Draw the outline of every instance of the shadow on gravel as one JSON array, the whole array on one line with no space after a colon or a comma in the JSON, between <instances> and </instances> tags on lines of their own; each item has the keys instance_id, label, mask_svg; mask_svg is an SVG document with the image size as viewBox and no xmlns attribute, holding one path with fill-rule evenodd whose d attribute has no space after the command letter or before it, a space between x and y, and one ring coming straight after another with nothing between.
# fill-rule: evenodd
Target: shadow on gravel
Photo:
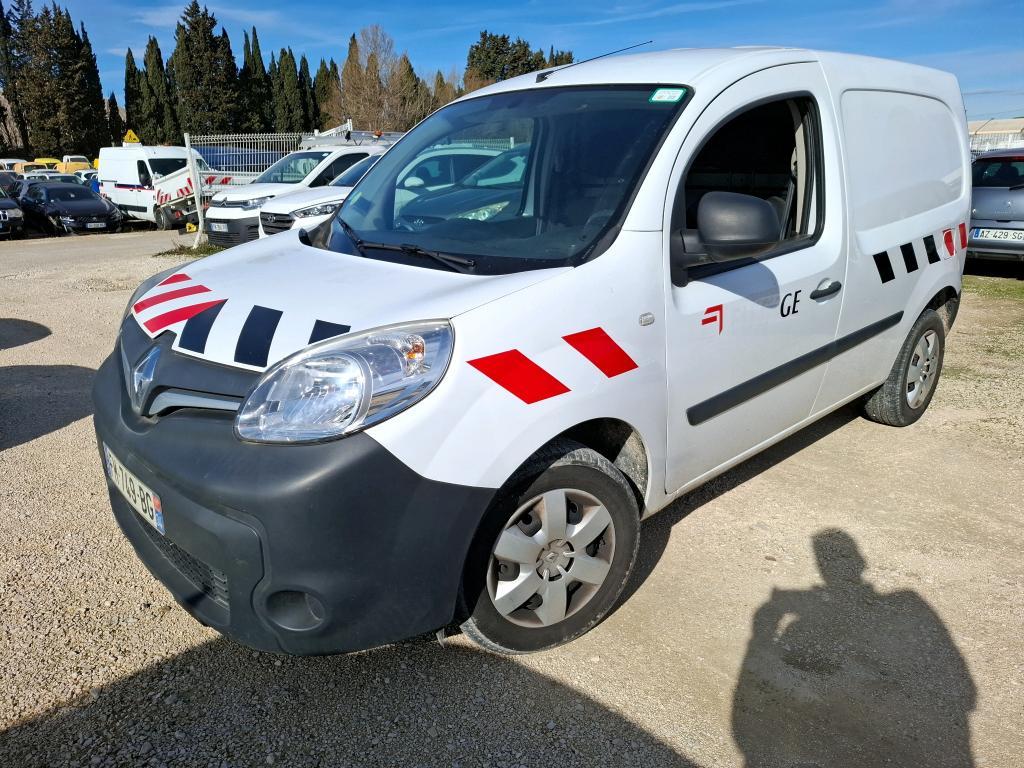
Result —
<instances>
[{"instance_id":1,"label":"shadow on gravel","mask_svg":"<svg viewBox=\"0 0 1024 768\"><path fill-rule=\"evenodd\" d=\"M973 765L968 716L976 707L976 689L964 660L940 618L920 595L910 589L883 594L861 578L866 564L852 537L840 529L817 532L812 542L823 584L804 590L773 590L771 597L754 615L750 640L734 695L732 724L735 741L746 757L746 768L781 766L856 768L871 765L918 766L932 768L968 768Z\"/></svg>"},{"instance_id":2,"label":"shadow on gravel","mask_svg":"<svg viewBox=\"0 0 1024 768\"><path fill-rule=\"evenodd\" d=\"M254 766L443 766L527 766L636 767L696 768L666 744L598 702L506 658L457 646L440 647L436 642L423 640L347 656L296 658L254 653L226 640L216 640L104 688L96 701L78 702L78 707L56 711L0 733L0 763L25 767L81 765Z\"/></svg>"},{"instance_id":3,"label":"shadow on gravel","mask_svg":"<svg viewBox=\"0 0 1024 768\"><path fill-rule=\"evenodd\" d=\"M0 318L0 351L4 351L45 338L51 334L50 329L44 325L31 321L13 318Z\"/></svg>"},{"instance_id":4,"label":"shadow on gravel","mask_svg":"<svg viewBox=\"0 0 1024 768\"><path fill-rule=\"evenodd\" d=\"M51 366L0 366L0 451L29 441L57 430L92 413L91 386L95 371L85 367L65 365Z\"/></svg>"},{"instance_id":5,"label":"shadow on gravel","mask_svg":"<svg viewBox=\"0 0 1024 768\"><path fill-rule=\"evenodd\" d=\"M848 405L817 421L772 447L754 456L720 476L678 499L667 508L643 523L637 560L630 578L617 605L621 606L634 594L652 573L663 555L668 543L672 527L696 510L808 447L861 416L856 405Z\"/></svg>"}]
</instances>

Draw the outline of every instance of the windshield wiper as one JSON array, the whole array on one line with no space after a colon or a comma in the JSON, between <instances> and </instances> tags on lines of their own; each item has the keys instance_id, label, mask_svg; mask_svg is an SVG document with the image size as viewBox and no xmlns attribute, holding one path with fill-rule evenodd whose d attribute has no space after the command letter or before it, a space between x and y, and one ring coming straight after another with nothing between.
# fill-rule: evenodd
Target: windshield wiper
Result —
<instances>
[{"instance_id":1,"label":"windshield wiper","mask_svg":"<svg viewBox=\"0 0 1024 768\"><path fill-rule=\"evenodd\" d=\"M1008 187L1008 191L1014 191L1022 189L1024 189L1024 183L1023 183Z\"/></svg>"},{"instance_id":2,"label":"windshield wiper","mask_svg":"<svg viewBox=\"0 0 1024 768\"><path fill-rule=\"evenodd\" d=\"M400 252L406 255L432 259L455 271L470 274L475 268L476 260L464 256L425 249L413 244L396 244L377 242L358 241L362 247L390 251Z\"/></svg>"},{"instance_id":3,"label":"windshield wiper","mask_svg":"<svg viewBox=\"0 0 1024 768\"><path fill-rule=\"evenodd\" d=\"M362 240L351 226L342 218L339 216L335 219L352 242L360 256L367 257L363 246L364 244Z\"/></svg>"}]
</instances>

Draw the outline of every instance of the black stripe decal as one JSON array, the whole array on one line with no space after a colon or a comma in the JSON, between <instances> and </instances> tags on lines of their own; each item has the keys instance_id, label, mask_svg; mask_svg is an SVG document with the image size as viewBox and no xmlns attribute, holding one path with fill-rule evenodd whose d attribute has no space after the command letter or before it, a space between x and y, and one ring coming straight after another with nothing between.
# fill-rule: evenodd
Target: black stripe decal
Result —
<instances>
[{"instance_id":1,"label":"black stripe decal","mask_svg":"<svg viewBox=\"0 0 1024 768\"><path fill-rule=\"evenodd\" d=\"M887 251L883 251L878 253L874 254L873 258L880 277L883 284L893 280L895 276L892 267Z\"/></svg>"},{"instance_id":2,"label":"black stripe decal","mask_svg":"<svg viewBox=\"0 0 1024 768\"><path fill-rule=\"evenodd\" d=\"M213 323L227 300L225 300L193 316L185 323L179 339L179 347L185 349L199 353L203 353Z\"/></svg>"},{"instance_id":3,"label":"black stripe decal","mask_svg":"<svg viewBox=\"0 0 1024 768\"><path fill-rule=\"evenodd\" d=\"M917 270L918 269L918 265L914 248L912 243L907 243L900 246L906 269L908 274Z\"/></svg>"},{"instance_id":4,"label":"black stripe decal","mask_svg":"<svg viewBox=\"0 0 1024 768\"><path fill-rule=\"evenodd\" d=\"M348 333L351 327L348 325L334 323L320 320L316 320L309 338L310 344L326 339Z\"/></svg>"},{"instance_id":5,"label":"black stripe decal","mask_svg":"<svg viewBox=\"0 0 1024 768\"><path fill-rule=\"evenodd\" d=\"M933 235L929 235L924 238L924 243L927 255L927 260L931 265L940 261L940 257L937 251Z\"/></svg>"},{"instance_id":6,"label":"black stripe decal","mask_svg":"<svg viewBox=\"0 0 1024 768\"><path fill-rule=\"evenodd\" d=\"M902 320L903 312L898 312L840 338L740 384L691 407L687 411L687 419L692 426L696 426L784 383L830 360L898 324Z\"/></svg>"},{"instance_id":7,"label":"black stripe decal","mask_svg":"<svg viewBox=\"0 0 1024 768\"><path fill-rule=\"evenodd\" d=\"M281 311L257 305L252 309L243 326L236 347L234 358L235 362L256 366L265 366L267 362L269 351L277 326L282 315Z\"/></svg>"}]
</instances>

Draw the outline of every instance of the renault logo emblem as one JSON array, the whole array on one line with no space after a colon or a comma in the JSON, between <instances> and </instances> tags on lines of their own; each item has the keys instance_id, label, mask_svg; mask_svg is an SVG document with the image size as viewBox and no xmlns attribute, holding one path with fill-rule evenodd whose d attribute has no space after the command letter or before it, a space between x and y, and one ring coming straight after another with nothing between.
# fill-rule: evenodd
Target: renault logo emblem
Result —
<instances>
[{"instance_id":1,"label":"renault logo emblem","mask_svg":"<svg viewBox=\"0 0 1024 768\"><path fill-rule=\"evenodd\" d=\"M131 402L136 413L141 414L153 382L157 365L160 358L161 350L160 346L154 346L138 361L132 370L131 377Z\"/></svg>"}]
</instances>

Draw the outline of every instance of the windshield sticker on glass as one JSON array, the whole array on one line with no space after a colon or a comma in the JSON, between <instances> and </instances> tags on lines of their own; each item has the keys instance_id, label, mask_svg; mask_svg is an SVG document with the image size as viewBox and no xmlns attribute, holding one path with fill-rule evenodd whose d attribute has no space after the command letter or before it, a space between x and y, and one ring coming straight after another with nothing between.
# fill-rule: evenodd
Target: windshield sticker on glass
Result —
<instances>
[{"instance_id":1,"label":"windshield sticker on glass","mask_svg":"<svg viewBox=\"0 0 1024 768\"><path fill-rule=\"evenodd\" d=\"M686 88L660 88L655 90L649 98L649 102L654 103L677 103L682 99L686 92Z\"/></svg>"}]
</instances>

